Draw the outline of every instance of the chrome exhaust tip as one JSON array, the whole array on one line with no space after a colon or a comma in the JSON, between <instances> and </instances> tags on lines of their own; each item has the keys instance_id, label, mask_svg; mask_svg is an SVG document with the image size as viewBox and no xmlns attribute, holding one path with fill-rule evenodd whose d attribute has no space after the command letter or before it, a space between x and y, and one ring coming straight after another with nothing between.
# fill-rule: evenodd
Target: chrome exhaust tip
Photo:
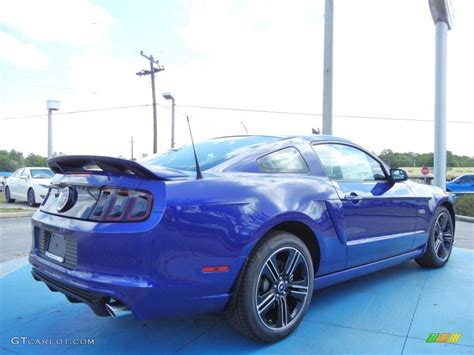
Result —
<instances>
[{"instance_id":1,"label":"chrome exhaust tip","mask_svg":"<svg viewBox=\"0 0 474 355\"><path fill-rule=\"evenodd\" d=\"M132 314L131 310L123 303L114 299L112 299L107 303L106 302L105 307L109 314L114 318L121 318L129 315Z\"/></svg>"}]
</instances>

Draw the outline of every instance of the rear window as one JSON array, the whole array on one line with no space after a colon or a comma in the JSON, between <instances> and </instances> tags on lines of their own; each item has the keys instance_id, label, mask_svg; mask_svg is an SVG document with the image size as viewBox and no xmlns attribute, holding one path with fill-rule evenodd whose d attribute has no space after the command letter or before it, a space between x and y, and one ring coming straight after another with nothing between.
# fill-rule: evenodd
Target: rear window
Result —
<instances>
[{"instance_id":1,"label":"rear window","mask_svg":"<svg viewBox=\"0 0 474 355\"><path fill-rule=\"evenodd\" d=\"M307 165L304 159L296 148L292 147L288 147L271 153L266 155L262 157L257 160L257 164L262 171L270 173L307 173L309 170Z\"/></svg>"},{"instance_id":2,"label":"rear window","mask_svg":"<svg viewBox=\"0 0 474 355\"><path fill-rule=\"evenodd\" d=\"M202 170L206 170L216 166L227 160L240 154L247 150L258 147L263 144L282 139L277 137L261 136L244 136L242 137L230 137L218 138L196 143L195 146L200 166ZM149 165L156 165L179 170L190 171L195 171L195 161L192 147L191 145L171 150L165 153L146 158L139 162Z\"/></svg>"}]
</instances>

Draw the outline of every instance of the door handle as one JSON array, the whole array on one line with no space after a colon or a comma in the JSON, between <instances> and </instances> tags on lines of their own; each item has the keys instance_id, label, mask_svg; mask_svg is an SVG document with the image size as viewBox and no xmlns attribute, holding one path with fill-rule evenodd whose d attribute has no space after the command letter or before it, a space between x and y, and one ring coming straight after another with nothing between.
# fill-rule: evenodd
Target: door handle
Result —
<instances>
[{"instance_id":1,"label":"door handle","mask_svg":"<svg viewBox=\"0 0 474 355\"><path fill-rule=\"evenodd\" d=\"M347 200L351 201L355 203L361 200L361 198L357 193L353 192L352 191L349 195L345 195L344 197L346 201Z\"/></svg>"}]
</instances>

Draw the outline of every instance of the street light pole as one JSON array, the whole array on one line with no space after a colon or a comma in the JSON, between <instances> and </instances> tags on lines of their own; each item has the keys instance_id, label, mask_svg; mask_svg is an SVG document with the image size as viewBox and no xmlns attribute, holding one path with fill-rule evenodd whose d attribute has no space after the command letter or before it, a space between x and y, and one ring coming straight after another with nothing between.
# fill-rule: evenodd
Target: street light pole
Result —
<instances>
[{"instance_id":1,"label":"street light pole","mask_svg":"<svg viewBox=\"0 0 474 355\"><path fill-rule=\"evenodd\" d=\"M48 118L48 140L47 153L47 157L50 158L53 156L52 139L52 112L60 109L60 102L56 100L48 100L47 102Z\"/></svg>"},{"instance_id":2,"label":"street light pole","mask_svg":"<svg viewBox=\"0 0 474 355\"><path fill-rule=\"evenodd\" d=\"M434 117L435 121L434 168L434 184L445 191L446 185L447 150L446 147L446 112L447 76L447 36L448 32L452 27L452 8L449 0L429 0L430 11L436 28L435 68L435 108Z\"/></svg>"},{"instance_id":3,"label":"street light pole","mask_svg":"<svg viewBox=\"0 0 474 355\"><path fill-rule=\"evenodd\" d=\"M324 61L323 84L323 108L322 129L322 133L328 135L332 135L332 117L333 95L333 17L334 7L333 0L325 0L325 13L324 42Z\"/></svg>"},{"instance_id":4,"label":"street light pole","mask_svg":"<svg viewBox=\"0 0 474 355\"><path fill-rule=\"evenodd\" d=\"M173 149L175 145L175 100L171 93L163 93L163 97L167 100L171 100L172 104L171 109L172 116L171 123L171 149Z\"/></svg>"}]
</instances>

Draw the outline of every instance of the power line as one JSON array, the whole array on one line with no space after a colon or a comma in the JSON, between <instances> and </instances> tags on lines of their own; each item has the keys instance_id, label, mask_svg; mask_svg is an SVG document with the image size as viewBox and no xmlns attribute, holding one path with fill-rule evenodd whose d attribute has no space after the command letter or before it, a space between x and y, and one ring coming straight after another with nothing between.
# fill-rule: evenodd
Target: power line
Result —
<instances>
[{"instance_id":1,"label":"power line","mask_svg":"<svg viewBox=\"0 0 474 355\"><path fill-rule=\"evenodd\" d=\"M321 117L323 114L303 112L283 111L273 110L253 109L229 107L193 105L178 105L177 103L176 107L187 108L215 110L231 111L257 113L279 114L300 116ZM334 117L343 118L365 119L398 121L415 122L426 122L431 123L434 121L430 120L411 118L393 117L377 116L347 115L333 115ZM59 112L55 115L66 115L71 114L95 112L115 110L135 108L146 107L152 106L152 104L142 104L138 105L134 105L110 107L63 112ZM36 114L21 116L1 117L0 119L19 119L26 118L45 117L48 115L46 114ZM464 124L474 124L474 122L452 120L447 123ZM170 107L156 103L157 105L167 109ZM180 115L187 116L183 113L180 113Z\"/></svg>"},{"instance_id":2,"label":"power line","mask_svg":"<svg viewBox=\"0 0 474 355\"><path fill-rule=\"evenodd\" d=\"M321 117L323 114L315 113L302 112L282 111L273 110L253 109L239 108L229 107L209 106L195 105L182 105L177 105L177 106L185 108L206 109L213 110L236 111L241 112L263 113L278 114L295 115L317 117ZM344 118L367 119L400 121L433 122L433 120L429 120L413 118L390 117L380 116L373 116L351 115L338 115L332 115L335 117ZM464 121L448 121L449 123L470 124L474 124L474 122Z\"/></svg>"}]
</instances>

